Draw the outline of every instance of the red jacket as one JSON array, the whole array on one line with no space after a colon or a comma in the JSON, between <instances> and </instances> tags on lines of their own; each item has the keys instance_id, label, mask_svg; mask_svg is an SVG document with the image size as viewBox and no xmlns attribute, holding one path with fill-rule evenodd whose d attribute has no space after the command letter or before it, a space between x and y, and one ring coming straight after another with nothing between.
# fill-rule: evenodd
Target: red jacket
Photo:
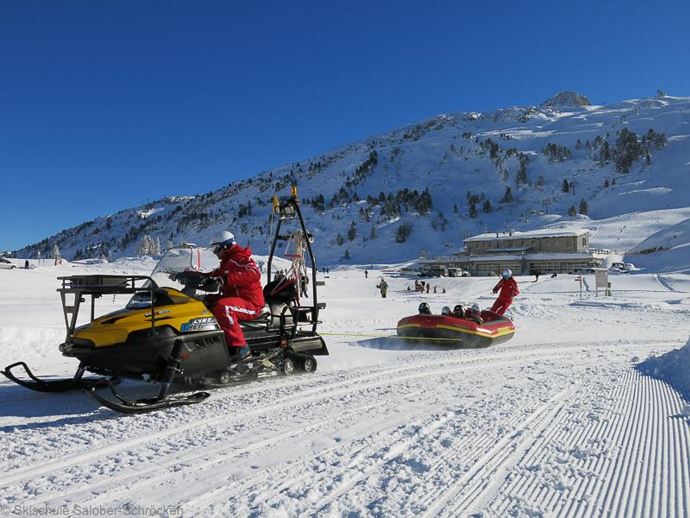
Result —
<instances>
[{"instance_id":1,"label":"red jacket","mask_svg":"<svg viewBox=\"0 0 690 518\"><path fill-rule=\"evenodd\" d=\"M261 283L262 275L256 263L251 257L251 250L235 244L225 251L221 259L220 267L211 272L210 276L222 278L224 282L221 291L222 295L228 297L239 297L251 303L259 309L265 305Z\"/></svg>"},{"instance_id":2,"label":"red jacket","mask_svg":"<svg viewBox=\"0 0 690 518\"><path fill-rule=\"evenodd\" d=\"M506 300L511 300L520 293L518 287L517 283L513 277L508 278L507 280L502 278L493 289L493 292L496 293L500 288L500 293L498 298Z\"/></svg>"}]
</instances>

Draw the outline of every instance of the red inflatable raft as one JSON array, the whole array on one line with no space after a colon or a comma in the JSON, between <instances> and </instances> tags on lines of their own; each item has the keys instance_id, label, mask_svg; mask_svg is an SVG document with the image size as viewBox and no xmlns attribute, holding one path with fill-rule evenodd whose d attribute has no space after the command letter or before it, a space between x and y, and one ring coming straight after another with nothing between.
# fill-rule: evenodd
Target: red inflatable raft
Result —
<instances>
[{"instance_id":1,"label":"red inflatable raft","mask_svg":"<svg viewBox=\"0 0 690 518\"><path fill-rule=\"evenodd\" d=\"M468 347L484 347L505 342L513 337L515 329L511 319L486 310L481 312L483 323L479 324L471 320L451 316L435 315L416 315L403 318L397 324L397 335L404 338L433 342L449 345L460 345Z\"/></svg>"}]
</instances>

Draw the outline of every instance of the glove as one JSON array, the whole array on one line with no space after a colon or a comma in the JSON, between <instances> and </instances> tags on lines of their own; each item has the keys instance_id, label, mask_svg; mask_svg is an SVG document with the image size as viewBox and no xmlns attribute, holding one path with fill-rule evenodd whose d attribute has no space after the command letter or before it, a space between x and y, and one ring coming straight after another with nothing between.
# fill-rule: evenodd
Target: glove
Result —
<instances>
[{"instance_id":1,"label":"glove","mask_svg":"<svg viewBox=\"0 0 690 518\"><path fill-rule=\"evenodd\" d=\"M178 273L173 273L169 275L169 279L172 281L176 282L178 279Z\"/></svg>"},{"instance_id":2,"label":"glove","mask_svg":"<svg viewBox=\"0 0 690 518\"><path fill-rule=\"evenodd\" d=\"M493 289L492 292L494 294L496 294L498 291L499 290Z\"/></svg>"}]
</instances>

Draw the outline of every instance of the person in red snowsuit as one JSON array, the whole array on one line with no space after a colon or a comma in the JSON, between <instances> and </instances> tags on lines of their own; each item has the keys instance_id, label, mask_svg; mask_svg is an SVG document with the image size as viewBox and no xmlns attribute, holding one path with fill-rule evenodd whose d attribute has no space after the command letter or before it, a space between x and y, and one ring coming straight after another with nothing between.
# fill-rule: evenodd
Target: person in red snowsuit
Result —
<instances>
[{"instance_id":1,"label":"person in red snowsuit","mask_svg":"<svg viewBox=\"0 0 690 518\"><path fill-rule=\"evenodd\" d=\"M224 332L227 345L241 356L248 354L249 350L239 322L255 319L259 315L265 303L262 288L260 269L251 257L251 250L240 246L235 242L233 234L224 230L210 242L215 254L220 260L220 267L209 273L208 277L215 277L223 280L219 295L207 297L206 302Z\"/></svg>"},{"instance_id":2,"label":"person in red snowsuit","mask_svg":"<svg viewBox=\"0 0 690 518\"><path fill-rule=\"evenodd\" d=\"M513 277L511 270L507 269L502 272L502 278L493 289L494 294L501 292L492 307L490 310L502 316L512 303L514 297L518 295L519 291L517 283Z\"/></svg>"}]
</instances>

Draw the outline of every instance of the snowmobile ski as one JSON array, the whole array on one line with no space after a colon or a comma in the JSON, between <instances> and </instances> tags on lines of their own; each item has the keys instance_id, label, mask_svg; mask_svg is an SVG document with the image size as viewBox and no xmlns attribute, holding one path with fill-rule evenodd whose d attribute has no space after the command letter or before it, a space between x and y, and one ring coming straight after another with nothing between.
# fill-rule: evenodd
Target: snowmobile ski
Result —
<instances>
[{"instance_id":1,"label":"snowmobile ski","mask_svg":"<svg viewBox=\"0 0 690 518\"><path fill-rule=\"evenodd\" d=\"M7 366L4 370L0 370L0 373L12 381L30 390L47 393L56 392L64 392L90 388L95 387L104 386L111 381L107 378L83 378L85 369L81 364L73 378L69 379L49 380L44 380L38 377L33 373L25 362L21 361ZM21 367L31 380L22 379L15 375L12 370L17 367Z\"/></svg>"},{"instance_id":2,"label":"snowmobile ski","mask_svg":"<svg viewBox=\"0 0 690 518\"><path fill-rule=\"evenodd\" d=\"M198 403L203 401L209 397L211 393L205 392L197 392L190 395L174 395L170 396L166 395L148 398L144 398L135 400L129 400L119 393L111 383L107 383L106 387L116 399L110 399L101 395L97 391L98 386L93 386L86 390L87 393L104 406L110 409L121 413L130 414L138 414L163 409Z\"/></svg>"}]
</instances>

